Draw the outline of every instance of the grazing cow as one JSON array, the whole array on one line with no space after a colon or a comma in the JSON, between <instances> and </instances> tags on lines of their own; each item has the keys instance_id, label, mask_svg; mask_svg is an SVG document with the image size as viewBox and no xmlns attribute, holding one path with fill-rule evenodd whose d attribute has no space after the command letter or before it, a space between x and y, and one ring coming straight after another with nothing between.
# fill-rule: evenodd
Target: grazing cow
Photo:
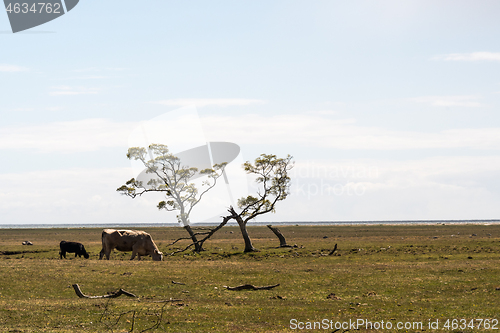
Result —
<instances>
[{"instance_id":1,"label":"grazing cow","mask_svg":"<svg viewBox=\"0 0 500 333\"><path fill-rule=\"evenodd\" d=\"M87 253L83 244L76 242L71 242L61 241L60 244L60 258L66 258L66 253L75 253L75 257L77 256L81 257L82 255L87 259L89 258L89 254Z\"/></svg>"},{"instance_id":2,"label":"grazing cow","mask_svg":"<svg viewBox=\"0 0 500 333\"><path fill-rule=\"evenodd\" d=\"M119 251L132 251L132 256L130 260L133 260L137 254L139 261L141 256L150 255L156 261L161 261L163 258L163 254L158 249L150 235L144 231L126 230L104 229L102 233L102 248L99 259L102 259L105 254L107 260L109 260L110 253L115 248Z\"/></svg>"}]
</instances>

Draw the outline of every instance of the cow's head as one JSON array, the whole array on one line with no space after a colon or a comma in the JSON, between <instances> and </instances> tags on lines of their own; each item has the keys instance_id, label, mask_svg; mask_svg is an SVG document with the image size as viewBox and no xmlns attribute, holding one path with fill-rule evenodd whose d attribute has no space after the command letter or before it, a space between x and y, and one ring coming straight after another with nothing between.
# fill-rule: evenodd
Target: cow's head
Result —
<instances>
[{"instance_id":1,"label":"cow's head","mask_svg":"<svg viewBox=\"0 0 500 333\"><path fill-rule=\"evenodd\" d=\"M152 259L155 261L162 261L163 257L163 253L155 249L152 255Z\"/></svg>"},{"instance_id":2,"label":"cow's head","mask_svg":"<svg viewBox=\"0 0 500 333\"><path fill-rule=\"evenodd\" d=\"M86 252L83 254L85 259L89 259L89 254Z\"/></svg>"}]
</instances>

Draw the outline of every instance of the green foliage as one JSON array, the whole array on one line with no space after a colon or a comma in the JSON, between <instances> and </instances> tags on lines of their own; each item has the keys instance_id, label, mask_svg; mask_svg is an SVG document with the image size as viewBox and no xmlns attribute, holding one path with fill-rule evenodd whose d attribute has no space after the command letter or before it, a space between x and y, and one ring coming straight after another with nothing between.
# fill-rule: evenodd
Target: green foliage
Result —
<instances>
[{"instance_id":1,"label":"green foliage","mask_svg":"<svg viewBox=\"0 0 500 333\"><path fill-rule=\"evenodd\" d=\"M247 161L243 166L245 171L249 174L255 175L257 184L260 184L260 189L256 195L250 195L245 198L240 198L237 203L241 211L240 216L245 217L245 223L259 215L271 212L275 212L275 204L279 201L286 199L289 194L289 189L292 181L288 175L288 171L293 167L292 156L288 155L286 158L279 158L275 155L269 154L261 154L260 157L256 158L253 164Z\"/></svg>"},{"instance_id":2,"label":"green foliage","mask_svg":"<svg viewBox=\"0 0 500 333\"><path fill-rule=\"evenodd\" d=\"M169 209L166 207L173 207L175 206L175 202L172 200L168 200L170 201L160 201L157 206L158 209Z\"/></svg>"},{"instance_id":3,"label":"green foliage","mask_svg":"<svg viewBox=\"0 0 500 333\"><path fill-rule=\"evenodd\" d=\"M218 164L214 165L212 169L206 169L199 171L200 174L207 176L208 180L203 181L201 192L190 180L198 173L198 168L182 165L179 158L170 153L167 145L157 144L151 144L147 149L143 147L133 147L128 149L127 158L134 160L140 160L146 168L146 173L154 175L146 184L133 178L126 182L126 184L119 187L116 191L133 198L137 197L149 192L159 192L164 194L168 200L159 202L156 208L171 211L179 211L177 217L179 222L185 225L189 224L189 215L194 206L199 202L204 194L216 185L216 181L222 174L227 163Z\"/></svg>"},{"instance_id":4,"label":"green foliage","mask_svg":"<svg viewBox=\"0 0 500 333\"><path fill-rule=\"evenodd\" d=\"M250 195L245 198L242 198L238 200L238 205L239 207L243 207L248 205L252 205L258 202L259 200L259 199L253 196Z\"/></svg>"}]
</instances>

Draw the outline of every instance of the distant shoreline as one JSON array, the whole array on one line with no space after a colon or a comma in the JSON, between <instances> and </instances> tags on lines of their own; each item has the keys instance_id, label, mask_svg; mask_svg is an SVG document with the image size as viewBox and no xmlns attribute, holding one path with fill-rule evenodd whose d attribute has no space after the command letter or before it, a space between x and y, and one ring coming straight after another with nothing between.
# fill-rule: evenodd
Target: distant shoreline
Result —
<instances>
[{"instance_id":1,"label":"distant shoreline","mask_svg":"<svg viewBox=\"0 0 500 333\"><path fill-rule=\"evenodd\" d=\"M318 225L322 226L331 225L335 226L350 225L418 225L441 224L500 224L500 219L470 219L468 220L398 220L376 221L293 221L271 222L249 222L248 226L265 226L270 224L276 226L291 226L295 225L308 226L313 226ZM98 223L78 224L0 224L0 229L41 229L64 228L127 228L150 227L180 227L179 223ZM203 222L199 223L193 223L192 226L208 227L218 225L218 222ZM238 225L233 222L227 224L234 227Z\"/></svg>"}]
</instances>

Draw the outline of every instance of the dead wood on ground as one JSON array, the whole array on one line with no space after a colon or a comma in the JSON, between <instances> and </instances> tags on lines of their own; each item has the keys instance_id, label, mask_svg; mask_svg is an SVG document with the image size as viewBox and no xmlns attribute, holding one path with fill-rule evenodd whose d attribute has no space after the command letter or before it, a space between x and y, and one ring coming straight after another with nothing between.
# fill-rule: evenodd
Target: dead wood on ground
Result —
<instances>
[{"instance_id":1,"label":"dead wood on ground","mask_svg":"<svg viewBox=\"0 0 500 333\"><path fill-rule=\"evenodd\" d=\"M237 291L242 290L268 290L279 286L280 284L271 285L267 286L257 287L253 285L248 284L237 286L236 287L222 286L229 290Z\"/></svg>"},{"instance_id":2,"label":"dead wood on ground","mask_svg":"<svg viewBox=\"0 0 500 333\"><path fill-rule=\"evenodd\" d=\"M83 298L95 299L106 298L115 298L124 295L131 297L138 298L137 296L132 293L126 291L122 289L120 289L116 292L110 294L99 296L90 296L83 294L78 284L74 284L72 285L78 297Z\"/></svg>"},{"instance_id":3,"label":"dead wood on ground","mask_svg":"<svg viewBox=\"0 0 500 333\"><path fill-rule=\"evenodd\" d=\"M184 285L186 284L181 282L172 281L173 284Z\"/></svg>"},{"instance_id":4,"label":"dead wood on ground","mask_svg":"<svg viewBox=\"0 0 500 333\"><path fill-rule=\"evenodd\" d=\"M337 249L337 243L336 243L333 250L329 253L329 255L333 255L334 253Z\"/></svg>"}]
</instances>

